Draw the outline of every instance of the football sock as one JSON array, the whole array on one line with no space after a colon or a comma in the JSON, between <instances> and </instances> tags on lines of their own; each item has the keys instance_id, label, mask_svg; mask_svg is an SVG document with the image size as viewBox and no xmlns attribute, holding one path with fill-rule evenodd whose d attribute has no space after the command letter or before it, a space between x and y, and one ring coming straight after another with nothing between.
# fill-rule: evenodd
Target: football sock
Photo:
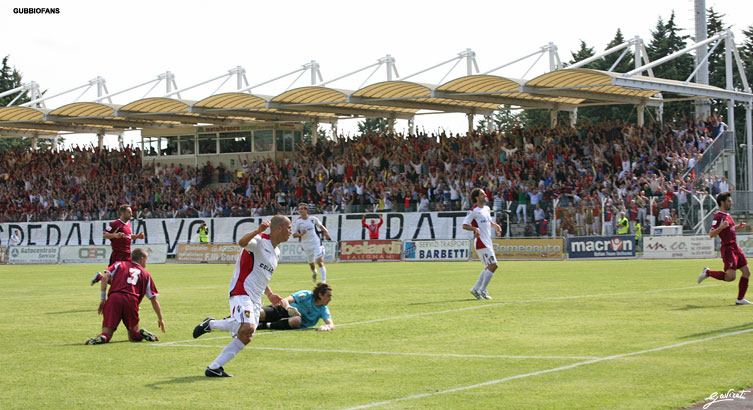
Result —
<instances>
[{"instance_id":1,"label":"football sock","mask_svg":"<svg viewBox=\"0 0 753 410\"><path fill-rule=\"evenodd\" d=\"M256 325L256 330L260 330L269 329L269 322L259 322L257 326Z\"/></svg>"},{"instance_id":2,"label":"football sock","mask_svg":"<svg viewBox=\"0 0 753 410\"><path fill-rule=\"evenodd\" d=\"M725 274L725 272L723 271L714 271L710 270L707 272L707 276L719 280L724 280Z\"/></svg>"},{"instance_id":3,"label":"football sock","mask_svg":"<svg viewBox=\"0 0 753 410\"><path fill-rule=\"evenodd\" d=\"M237 333L240 327L240 323L231 319L227 318L220 320L213 320L209 322L209 326L211 330L221 330L233 333Z\"/></svg>"},{"instance_id":4,"label":"football sock","mask_svg":"<svg viewBox=\"0 0 753 410\"><path fill-rule=\"evenodd\" d=\"M128 331L129 335L129 339L133 341L140 341L143 339L139 331L139 329L135 329L135 331L129 330Z\"/></svg>"},{"instance_id":5,"label":"football sock","mask_svg":"<svg viewBox=\"0 0 753 410\"><path fill-rule=\"evenodd\" d=\"M323 266L321 266L320 269L321 281L322 283L326 283L326 268Z\"/></svg>"},{"instance_id":6,"label":"football sock","mask_svg":"<svg viewBox=\"0 0 753 410\"><path fill-rule=\"evenodd\" d=\"M282 330L286 330L291 329L291 328L288 322L288 318L277 321L269 323L270 328L273 329Z\"/></svg>"},{"instance_id":7,"label":"football sock","mask_svg":"<svg viewBox=\"0 0 753 410\"><path fill-rule=\"evenodd\" d=\"M481 289L483 291L485 291L494 273L488 270L485 270L486 274L484 277L484 278Z\"/></svg>"},{"instance_id":8,"label":"football sock","mask_svg":"<svg viewBox=\"0 0 753 410\"><path fill-rule=\"evenodd\" d=\"M738 295L737 299L739 300L744 299L748 286L749 278L747 277L741 277L738 286L739 286Z\"/></svg>"},{"instance_id":9,"label":"football sock","mask_svg":"<svg viewBox=\"0 0 753 410\"><path fill-rule=\"evenodd\" d=\"M110 338L111 337L104 333L102 333L97 336L102 336L104 338L105 342L105 343L109 342Z\"/></svg>"},{"instance_id":10,"label":"football sock","mask_svg":"<svg viewBox=\"0 0 753 410\"><path fill-rule=\"evenodd\" d=\"M316 269L311 269L312 274L313 276L317 275L317 273Z\"/></svg>"},{"instance_id":11,"label":"football sock","mask_svg":"<svg viewBox=\"0 0 753 410\"><path fill-rule=\"evenodd\" d=\"M483 285L484 279L486 275L487 270L485 269L480 272L479 277L476 283L472 289L477 291L483 289Z\"/></svg>"},{"instance_id":12,"label":"football sock","mask_svg":"<svg viewBox=\"0 0 753 410\"><path fill-rule=\"evenodd\" d=\"M241 341L237 339L233 339L223 350L220 354L209 366L210 369L217 369L225 364L234 358L245 346Z\"/></svg>"}]
</instances>

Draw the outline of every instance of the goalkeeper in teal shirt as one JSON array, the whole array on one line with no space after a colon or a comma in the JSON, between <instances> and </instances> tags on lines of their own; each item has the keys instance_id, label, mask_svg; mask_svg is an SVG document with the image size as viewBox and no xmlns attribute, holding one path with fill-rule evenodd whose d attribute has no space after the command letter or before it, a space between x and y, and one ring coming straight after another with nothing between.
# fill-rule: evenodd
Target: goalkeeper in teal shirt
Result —
<instances>
[{"instance_id":1,"label":"goalkeeper in teal shirt","mask_svg":"<svg viewBox=\"0 0 753 410\"><path fill-rule=\"evenodd\" d=\"M318 283L312 291L302 290L282 299L282 304L275 306L263 306L259 316L259 323L256 329L275 329L282 330L316 326L320 318L325 323L315 330L324 331L334 330L335 326L332 320L328 305L332 298L332 289L330 285L325 283Z\"/></svg>"}]
</instances>

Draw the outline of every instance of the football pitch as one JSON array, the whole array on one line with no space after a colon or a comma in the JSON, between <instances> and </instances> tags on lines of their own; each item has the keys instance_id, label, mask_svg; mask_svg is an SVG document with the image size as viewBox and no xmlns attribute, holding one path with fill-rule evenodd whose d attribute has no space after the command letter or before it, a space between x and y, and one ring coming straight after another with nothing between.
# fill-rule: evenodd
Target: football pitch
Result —
<instances>
[{"instance_id":1,"label":"football pitch","mask_svg":"<svg viewBox=\"0 0 753 410\"><path fill-rule=\"evenodd\" d=\"M228 315L227 290L232 265L149 265L160 295L168 333L160 333L149 301L141 303L141 326L159 335L160 342L129 343L122 324L109 344L86 347L83 343L100 332L99 289L87 283L99 265L0 266L0 341L2 408L99 408L422 409L678 409L705 400L711 393L746 389L753 385L750 344L753 339L753 306L734 306L738 285L709 279L698 285L695 281L703 266L721 267L721 260L622 261L502 262L488 289L494 300L476 300L468 293L482 267L479 262L435 263L332 263L327 265L334 296L330 306L337 329L331 332L301 331L258 331L249 345L224 367L234 378L214 379L203 376L204 369L231 339L227 333L217 331L192 339L192 330L206 315L220 318ZM306 264L280 264L269 286L281 296L313 287Z\"/></svg>"}]
</instances>

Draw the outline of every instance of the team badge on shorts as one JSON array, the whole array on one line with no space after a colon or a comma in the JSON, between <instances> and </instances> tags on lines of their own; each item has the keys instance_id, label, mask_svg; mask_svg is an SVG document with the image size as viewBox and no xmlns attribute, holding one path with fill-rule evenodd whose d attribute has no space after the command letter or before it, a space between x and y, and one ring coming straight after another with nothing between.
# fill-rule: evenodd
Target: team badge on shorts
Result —
<instances>
[{"instance_id":1,"label":"team badge on shorts","mask_svg":"<svg viewBox=\"0 0 753 410\"><path fill-rule=\"evenodd\" d=\"M244 314L246 318L250 318L250 311L244 310Z\"/></svg>"}]
</instances>

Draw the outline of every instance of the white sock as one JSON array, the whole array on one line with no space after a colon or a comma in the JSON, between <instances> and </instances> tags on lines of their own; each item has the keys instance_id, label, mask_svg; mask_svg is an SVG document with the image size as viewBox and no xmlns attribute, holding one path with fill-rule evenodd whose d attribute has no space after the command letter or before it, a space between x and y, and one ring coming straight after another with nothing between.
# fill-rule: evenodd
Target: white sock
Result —
<instances>
[{"instance_id":1,"label":"white sock","mask_svg":"<svg viewBox=\"0 0 753 410\"><path fill-rule=\"evenodd\" d=\"M232 319L227 318L220 320L213 320L209 322L209 326L211 330L220 330L229 332L233 333L237 333L240 327L240 323Z\"/></svg>"},{"instance_id":2,"label":"white sock","mask_svg":"<svg viewBox=\"0 0 753 410\"><path fill-rule=\"evenodd\" d=\"M484 283L485 273L488 271L485 269L481 271L478 279L475 285L472 290L477 291L481 290L482 289L483 281Z\"/></svg>"},{"instance_id":3,"label":"white sock","mask_svg":"<svg viewBox=\"0 0 753 410\"><path fill-rule=\"evenodd\" d=\"M321 266L320 269L321 281L322 283L326 283L326 268L323 266Z\"/></svg>"},{"instance_id":4,"label":"white sock","mask_svg":"<svg viewBox=\"0 0 753 410\"><path fill-rule=\"evenodd\" d=\"M313 269L311 269L311 271L313 275L317 275L317 272L315 268Z\"/></svg>"},{"instance_id":5,"label":"white sock","mask_svg":"<svg viewBox=\"0 0 753 410\"><path fill-rule=\"evenodd\" d=\"M486 291L488 285L494 273L488 270L485 270L486 274L484 277L482 286L481 291Z\"/></svg>"},{"instance_id":6,"label":"white sock","mask_svg":"<svg viewBox=\"0 0 753 410\"><path fill-rule=\"evenodd\" d=\"M209 368L215 370L222 366L234 358L245 346L239 339L235 339L227 345L216 359L210 364Z\"/></svg>"}]
</instances>

